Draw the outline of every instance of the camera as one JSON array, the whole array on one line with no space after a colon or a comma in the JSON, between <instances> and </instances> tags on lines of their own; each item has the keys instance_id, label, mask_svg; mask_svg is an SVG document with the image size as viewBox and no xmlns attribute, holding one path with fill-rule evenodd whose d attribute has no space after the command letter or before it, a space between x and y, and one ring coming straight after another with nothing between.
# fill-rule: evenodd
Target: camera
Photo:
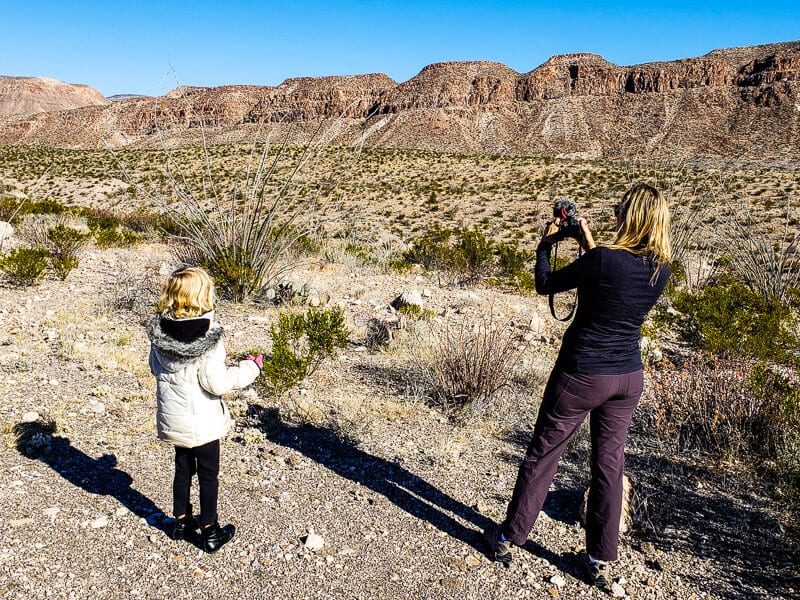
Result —
<instances>
[{"instance_id":1,"label":"camera","mask_svg":"<svg viewBox=\"0 0 800 600\"><path fill-rule=\"evenodd\" d=\"M558 241L567 238L573 238L579 241L582 237L582 230L579 222L577 218L577 207L574 201L568 198L561 198L556 201L553 208L553 212L554 218L560 218L559 229L555 236Z\"/></svg>"}]
</instances>

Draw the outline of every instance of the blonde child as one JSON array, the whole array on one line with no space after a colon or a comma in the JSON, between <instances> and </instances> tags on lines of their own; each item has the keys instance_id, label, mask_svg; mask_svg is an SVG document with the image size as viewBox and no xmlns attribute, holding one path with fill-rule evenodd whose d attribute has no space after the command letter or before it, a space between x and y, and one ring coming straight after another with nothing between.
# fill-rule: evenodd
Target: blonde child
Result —
<instances>
[{"instance_id":1,"label":"blonde child","mask_svg":"<svg viewBox=\"0 0 800 600\"><path fill-rule=\"evenodd\" d=\"M159 438L175 446L175 471L173 483L173 509L176 520L171 536L177 540L186 538L199 529L189 500L192 477L197 473L199 484L200 512L199 526L205 552L214 553L231 539L236 531L234 525L218 526L217 511L220 441L233 423L220 395L249 385L256 379L263 365L261 356L250 356L234 367L226 366L226 354L223 342L223 328L214 321L215 292L212 280L203 269L187 267L179 269L171 274L160 295L159 312L148 321L148 334L151 344L149 359L150 368L157 381L157 429Z\"/></svg>"}]
</instances>

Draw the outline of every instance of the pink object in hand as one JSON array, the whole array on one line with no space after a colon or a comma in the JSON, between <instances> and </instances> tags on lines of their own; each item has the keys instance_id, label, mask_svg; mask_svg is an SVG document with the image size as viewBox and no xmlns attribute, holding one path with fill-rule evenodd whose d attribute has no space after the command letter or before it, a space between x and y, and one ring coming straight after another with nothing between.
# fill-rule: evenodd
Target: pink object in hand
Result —
<instances>
[{"instance_id":1,"label":"pink object in hand","mask_svg":"<svg viewBox=\"0 0 800 600\"><path fill-rule=\"evenodd\" d=\"M260 355L253 357L255 356L250 355L246 356L247 360L251 360L254 361L261 371L263 368L263 355L259 354Z\"/></svg>"}]
</instances>

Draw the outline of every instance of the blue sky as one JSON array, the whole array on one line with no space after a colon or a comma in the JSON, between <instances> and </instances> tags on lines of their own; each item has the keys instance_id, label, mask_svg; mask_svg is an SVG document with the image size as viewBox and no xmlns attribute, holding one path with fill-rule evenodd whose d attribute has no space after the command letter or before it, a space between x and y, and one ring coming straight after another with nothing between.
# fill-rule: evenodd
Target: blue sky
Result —
<instances>
[{"instance_id":1,"label":"blue sky","mask_svg":"<svg viewBox=\"0 0 800 600\"><path fill-rule=\"evenodd\" d=\"M575 0L570 2L445 0L434 3L416 0L280 1L120 2L3 0L0 9L3 25L0 40L0 75L44 76L94 86L104 94L139 93L158 96L179 84L196 85L250 84L276 85L288 77L357 74L383 72L400 83L414 76L428 63L458 60L487 60L501 62L521 73L528 72L555 54L592 51L619 65L699 56L718 48L800 40L800 6L797 0L676 2L616 1L606 2Z\"/></svg>"}]
</instances>

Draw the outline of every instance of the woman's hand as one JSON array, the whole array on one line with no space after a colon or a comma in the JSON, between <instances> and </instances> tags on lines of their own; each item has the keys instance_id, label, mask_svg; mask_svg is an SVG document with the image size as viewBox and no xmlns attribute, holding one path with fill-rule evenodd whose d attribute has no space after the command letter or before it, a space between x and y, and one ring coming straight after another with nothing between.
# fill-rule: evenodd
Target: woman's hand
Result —
<instances>
[{"instance_id":1,"label":"woman's hand","mask_svg":"<svg viewBox=\"0 0 800 600\"><path fill-rule=\"evenodd\" d=\"M578 221L581 228L582 233L582 237L579 242L584 251L592 250L596 245L591 232L588 226L588 223L585 218L579 216Z\"/></svg>"},{"instance_id":2,"label":"woman's hand","mask_svg":"<svg viewBox=\"0 0 800 600\"><path fill-rule=\"evenodd\" d=\"M551 222L548 223L545 228L542 240L544 242L552 244L556 242L557 238L555 234L557 234L559 230L560 219L556 218Z\"/></svg>"}]
</instances>

